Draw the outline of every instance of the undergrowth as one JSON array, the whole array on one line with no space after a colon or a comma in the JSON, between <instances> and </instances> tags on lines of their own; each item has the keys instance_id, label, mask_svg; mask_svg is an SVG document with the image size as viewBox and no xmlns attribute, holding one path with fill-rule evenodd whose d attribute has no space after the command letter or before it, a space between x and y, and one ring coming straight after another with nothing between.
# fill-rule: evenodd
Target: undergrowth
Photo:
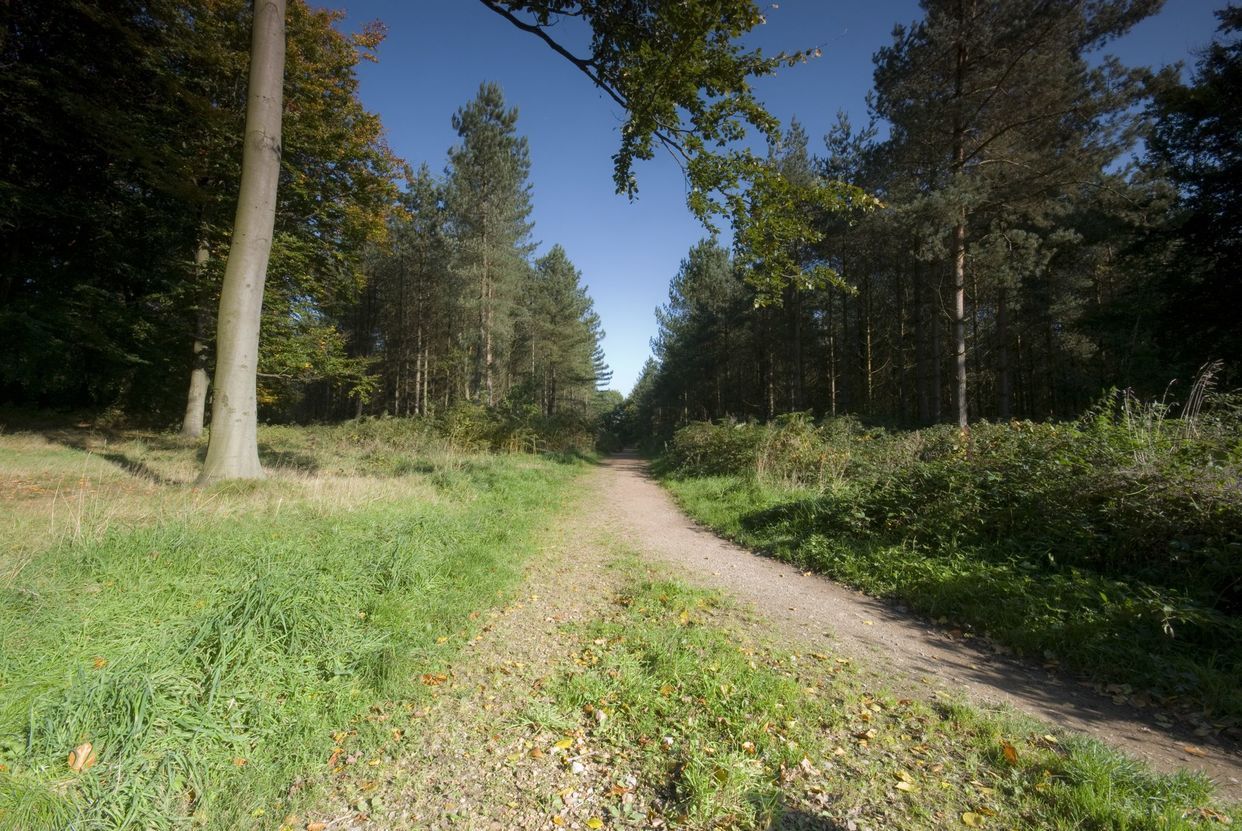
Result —
<instances>
[{"instance_id":1,"label":"undergrowth","mask_svg":"<svg viewBox=\"0 0 1242 831\"><path fill-rule=\"evenodd\" d=\"M443 672L473 628L474 612L495 604L516 579L535 530L581 467L525 456L416 455L419 446L338 436L343 427L318 431L264 430L264 445L304 454L264 483L222 487L194 495L174 484L150 484L146 497L178 503L178 510L143 521L112 521L80 534L61 536L19 562L0 586L0 829L196 828L271 828L313 789L334 745L332 736L384 701L418 697L423 674ZM77 773L65 763L69 751L90 741L98 763ZM361 466L393 479L378 489L339 474ZM13 471L32 439L6 438L8 470ZM100 471L93 499L105 502L116 482ZM174 475L179 468L155 454L151 468ZM401 470L388 469L392 458L411 459ZM131 438L124 449L128 459L140 455ZM167 459L194 452L169 446ZM99 461L73 458L65 469Z\"/></svg>"},{"instance_id":2,"label":"undergrowth","mask_svg":"<svg viewBox=\"0 0 1242 831\"><path fill-rule=\"evenodd\" d=\"M965 435L947 426L893 433L838 419L819 425L797 415L772 425L694 424L677 433L660 463L666 484L692 516L742 543L870 592L902 601L925 615L974 630L1020 652L1154 692L1168 703L1201 710L1201 727L1236 730L1242 715L1242 425L1238 398L1222 396L1192 417L1178 418L1159 405L1139 405L1123 395L1108 399L1078 423L977 424Z\"/></svg>"}]
</instances>

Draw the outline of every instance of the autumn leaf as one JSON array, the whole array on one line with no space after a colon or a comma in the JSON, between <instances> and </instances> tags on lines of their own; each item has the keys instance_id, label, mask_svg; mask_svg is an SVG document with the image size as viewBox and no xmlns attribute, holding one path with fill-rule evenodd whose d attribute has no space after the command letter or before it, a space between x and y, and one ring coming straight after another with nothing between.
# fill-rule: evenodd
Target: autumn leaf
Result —
<instances>
[{"instance_id":1,"label":"autumn leaf","mask_svg":"<svg viewBox=\"0 0 1242 831\"><path fill-rule=\"evenodd\" d=\"M586 827L594 831L602 828L604 824L602 819L598 817L592 817L586 821Z\"/></svg>"},{"instance_id":2,"label":"autumn leaf","mask_svg":"<svg viewBox=\"0 0 1242 831\"><path fill-rule=\"evenodd\" d=\"M68 765L71 770L75 772L82 772L93 766L98 761L91 742L85 742L72 750L68 756Z\"/></svg>"},{"instance_id":3,"label":"autumn leaf","mask_svg":"<svg viewBox=\"0 0 1242 831\"><path fill-rule=\"evenodd\" d=\"M961 814L961 820L963 824L969 827L976 828L984 827L984 819L982 815L972 812L965 812Z\"/></svg>"},{"instance_id":4,"label":"autumn leaf","mask_svg":"<svg viewBox=\"0 0 1242 831\"><path fill-rule=\"evenodd\" d=\"M1010 742L1002 740L1001 745L1004 758L1008 765L1015 766L1019 763L1018 755L1015 747Z\"/></svg>"}]
</instances>

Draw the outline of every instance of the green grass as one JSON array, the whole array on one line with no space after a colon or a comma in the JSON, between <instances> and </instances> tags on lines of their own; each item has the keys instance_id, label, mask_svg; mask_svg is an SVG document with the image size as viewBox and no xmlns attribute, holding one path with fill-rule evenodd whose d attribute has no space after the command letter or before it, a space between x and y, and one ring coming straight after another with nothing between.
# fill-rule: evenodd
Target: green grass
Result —
<instances>
[{"instance_id":1,"label":"green grass","mask_svg":"<svg viewBox=\"0 0 1242 831\"><path fill-rule=\"evenodd\" d=\"M83 447L21 435L0 438L0 484L17 482L0 518L22 543L0 563L0 800L0 829L268 828L308 797L327 770L336 732L350 729L373 708L421 696L421 674L448 672L457 649L472 634L477 611L497 604L516 581L539 526L562 499L582 465L524 456L460 456L415 442L404 447L342 428L299 431L266 429L260 437L269 455L285 453L269 481L195 492L182 485L192 475L198 446L158 435L112 437L106 459L98 435L69 435ZM93 743L99 763L81 774L68 770L67 753L85 740ZM134 476L136 462L155 477ZM46 520L45 545L36 534Z\"/></svg>"},{"instance_id":2,"label":"green grass","mask_svg":"<svg viewBox=\"0 0 1242 831\"><path fill-rule=\"evenodd\" d=\"M1210 785L1195 775L1160 776L1088 739L1048 734L1048 728L1014 715L981 713L956 703L898 700L868 688L846 657L792 652L753 642L735 627L719 596L665 580L637 580L611 617L581 628L575 668L550 686L561 710L582 712L582 727L593 741L636 766L661 796L661 811L674 828L774 828L838 827L924 829L953 827L1034 828L1085 831L1206 828L1227 815L1211 804ZM618 805L612 820L625 822Z\"/></svg>"},{"instance_id":3,"label":"green grass","mask_svg":"<svg viewBox=\"0 0 1242 831\"><path fill-rule=\"evenodd\" d=\"M1055 661L1105 682L1127 684L1153 694L1170 706L1185 709L1209 729L1242 727L1242 621L1219 613L1189 609L1166 588L1147 584L1138 576L1107 575L1088 569L991 552L948 538L925 543L882 532L848 533L827 530L826 514L836 518L850 511L853 497L848 485L828 494L734 475L663 480L683 508L698 521L743 544L875 595L900 601L929 618L963 627L1023 654Z\"/></svg>"}]
</instances>

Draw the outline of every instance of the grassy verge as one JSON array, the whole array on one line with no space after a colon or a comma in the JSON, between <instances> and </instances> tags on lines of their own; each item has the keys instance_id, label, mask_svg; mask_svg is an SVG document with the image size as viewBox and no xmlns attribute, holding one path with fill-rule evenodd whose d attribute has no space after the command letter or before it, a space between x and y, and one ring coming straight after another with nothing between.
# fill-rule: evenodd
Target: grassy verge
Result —
<instances>
[{"instance_id":1,"label":"grassy verge","mask_svg":"<svg viewBox=\"0 0 1242 831\"><path fill-rule=\"evenodd\" d=\"M635 581L611 616L582 628L573 669L548 686L557 712L580 714L579 739L638 771L639 788L655 794L647 815L633 814L629 787L614 787L605 814L588 827L646 825L656 820L674 827L909 829L959 827L1099 830L1203 828L1230 821L1227 812L1211 804L1209 785L1193 775L1159 776L1087 739L1049 734L1047 728L1021 718L982 714L956 703L897 700L868 688L845 657L774 649L733 626L718 596L664 580Z\"/></svg>"},{"instance_id":2,"label":"grassy verge","mask_svg":"<svg viewBox=\"0 0 1242 831\"><path fill-rule=\"evenodd\" d=\"M668 477L663 482L690 516L727 537L805 569L811 569L876 596L898 600L931 619L963 628L971 635L986 637L1004 648L1081 671L1106 684L1129 685L1109 691L1129 696L1138 707L1158 702L1206 731L1242 737L1242 620L1177 601L1167 587L1145 581L1141 575L1110 574L1057 563L1056 558L983 547L944 535L928 542L881 531L854 533L835 530L840 516L851 512L855 495L848 487L832 493L758 481L749 476Z\"/></svg>"},{"instance_id":3,"label":"grassy verge","mask_svg":"<svg viewBox=\"0 0 1242 831\"><path fill-rule=\"evenodd\" d=\"M387 701L415 698L444 672L482 609L495 604L514 583L536 532L582 466L528 457L460 456L415 436L368 436L346 427L320 430L268 430L260 437L275 474L266 482L192 491L187 487L200 447L159 435L21 434L0 438L0 529L14 544L0 560L0 827L30 831L47 828L267 828L305 799L330 759L335 736ZM65 763L70 749L90 741L97 763L77 773Z\"/></svg>"}]
</instances>

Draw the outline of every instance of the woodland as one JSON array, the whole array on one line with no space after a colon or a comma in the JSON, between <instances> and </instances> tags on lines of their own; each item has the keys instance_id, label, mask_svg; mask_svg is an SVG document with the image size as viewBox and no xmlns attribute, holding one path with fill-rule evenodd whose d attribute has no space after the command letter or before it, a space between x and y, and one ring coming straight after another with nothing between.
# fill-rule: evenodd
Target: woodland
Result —
<instances>
[{"instance_id":1,"label":"woodland","mask_svg":"<svg viewBox=\"0 0 1242 831\"><path fill-rule=\"evenodd\" d=\"M384 24L346 31L346 13L303 0L9 0L0 3L0 775L0 829L681 828L849 829L1209 829L1238 819L1242 715L1242 7L1220 7L1215 34L1187 66L1126 66L1108 47L1163 9L1162 0L925 0L875 54L865 124L841 114L822 138L767 111L755 83L820 56L820 49L766 53L748 39L778 6L742 0L477 0L521 38L538 40L620 114L611 158L618 199L637 196L647 160L671 154L703 237L670 272L647 363L628 395L612 389L602 319L566 239L535 244L530 146L500 77L441 118L456 136L436 167L400 159L360 96L360 67L383 58ZM785 580L849 593L882 645L913 625L991 683L1005 706L926 660L916 674L807 623L823 619L754 588ZM742 546L711 548L705 529Z\"/></svg>"}]
</instances>

